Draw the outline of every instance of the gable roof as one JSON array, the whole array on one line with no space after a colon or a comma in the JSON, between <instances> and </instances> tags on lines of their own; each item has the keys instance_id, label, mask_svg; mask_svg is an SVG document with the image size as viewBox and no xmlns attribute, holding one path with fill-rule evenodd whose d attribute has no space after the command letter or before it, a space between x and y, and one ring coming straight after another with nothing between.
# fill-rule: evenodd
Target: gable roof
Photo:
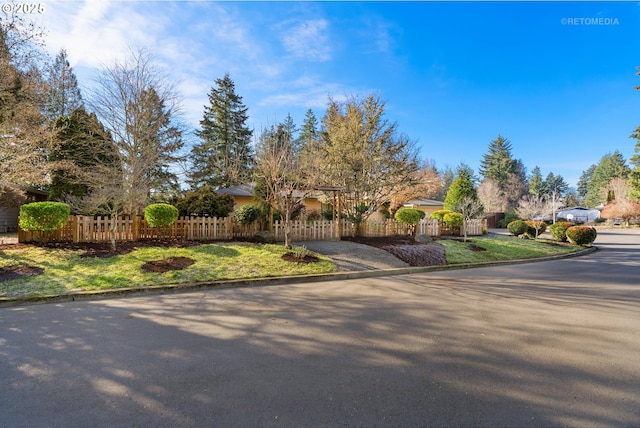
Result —
<instances>
[{"instance_id":1,"label":"gable roof","mask_svg":"<svg viewBox=\"0 0 640 428\"><path fill-rule=\"evenodd\" d=\"M236 197L253 197L254 195L255 183L246 183L234 186L217 190L216 193L221 194L227 194Z\"/></svg>"},{"instance_id":2,"label":"gable roof","mask_svg":"<svg viewBox=\"0 0 640 428\"><path fill-rule=\"evenodd\" d=\"M403 206L418 206L439 207L443 207L445 202L429 199L413 199L409 201L408 201L403 204Z\"/></svg>"}]
</instances>

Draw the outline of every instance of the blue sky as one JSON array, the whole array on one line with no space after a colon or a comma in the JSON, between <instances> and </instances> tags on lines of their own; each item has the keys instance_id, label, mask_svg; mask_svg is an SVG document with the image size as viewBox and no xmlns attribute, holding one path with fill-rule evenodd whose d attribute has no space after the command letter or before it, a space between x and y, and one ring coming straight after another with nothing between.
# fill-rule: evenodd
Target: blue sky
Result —
<instances>
[{"instance_id":1,"label":"blue sky","mask_svg":"<svg viewBox=\"0 0 640 428\"><path fill-rule=\"evenodd\" d=\"M64 46L82 86L88 86L102 64L124 56L129 47L144 47L152 51L183 97L184 121L196 129L215 79L229 73L249 110L249 125L257 130L283 120L289 112L299 126L307 109L312 108L320 121L329 98L375 93L387 101L387 118L398 123L400 130L417 142L422 158L432 160L440 168L465 163L476 170L491 141L501 134L512 142L514 157L522 159L529 172L537 165L546 173L560 174L573 186L583 171L607 153L618 149L627 159L632 155L635 142L627 137L640 123L640 92L633 89L640 81L635 74L640 62L640 2L319 2L101 1L47 1L45 13L37 17L47 30L47 48L53 55Z\"/></svg>"}]
</instances>

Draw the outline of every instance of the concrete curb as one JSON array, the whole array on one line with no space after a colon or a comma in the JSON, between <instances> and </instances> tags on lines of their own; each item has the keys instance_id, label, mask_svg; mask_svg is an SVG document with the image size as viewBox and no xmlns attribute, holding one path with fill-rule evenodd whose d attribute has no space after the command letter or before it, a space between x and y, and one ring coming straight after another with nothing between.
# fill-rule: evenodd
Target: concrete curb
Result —
<instances>
[{"instance_id":1,"label":"concrete curb","mask_svg":"<svg viewBox=\"0 0 640 428\"><path fill-rule=\"evenodd\" d=\"M105 299L127 296L157 295L188 292L200 290L257 287L296 284L306 282L322 282L414 274L450 270L456 270L505 265L530 263L557 260L585 255L596 251L598 247L592 246L574 253L536 258L460 264L422 267L408 267L374 270L343 272L309 275L248 279L209 281L204 282L143 287L135 287L107 290L71 292L61 295L14 298L0 298L0 307L9 307L27 305Z\"/></svg>"}]
</instances>

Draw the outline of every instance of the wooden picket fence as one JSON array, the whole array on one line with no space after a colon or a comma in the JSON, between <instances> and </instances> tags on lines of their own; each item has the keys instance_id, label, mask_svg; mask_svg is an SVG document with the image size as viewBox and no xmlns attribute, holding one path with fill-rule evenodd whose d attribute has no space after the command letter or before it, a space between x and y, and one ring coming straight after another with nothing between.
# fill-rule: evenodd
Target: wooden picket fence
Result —
<instances>
[{"instance_id":1,"label":"wooden picket fence","mask_svg":"<svg viewBox=\"0 0 640 428\"><path fill-rule=\"evenodd\" d=\"M72 216L64 227L51 232L33 232L18 230L18 242L108 242L111 238L111 229L115 226L115 240L120 241L131 241L149 239L223 240L240 239L251 239L259 229L258 224L242 225L233 221L232 217L221 218L211 217L179 217L172 226L161 228L151 228L141 215L136 217L123 216L112 219L108 217ZM368 237L377 237L408 234L409 227L393 220L371 221L358 225L342 219L341 230L341 237L358 235ZM295 241L320 240L336 240L338 223L331 221L314 221L296 220L291 222L291 239ZM462 235L461 228L451 228L435 220L422 220L417 226L416 233L432 236L445 235ZM481 235L486 224L484 219L475 219L467 222L467 232L468 236ZM273 233L276 240L284 241L285 231L284 221L276 221L273 226Z\"/></svg>"}]
</instances>

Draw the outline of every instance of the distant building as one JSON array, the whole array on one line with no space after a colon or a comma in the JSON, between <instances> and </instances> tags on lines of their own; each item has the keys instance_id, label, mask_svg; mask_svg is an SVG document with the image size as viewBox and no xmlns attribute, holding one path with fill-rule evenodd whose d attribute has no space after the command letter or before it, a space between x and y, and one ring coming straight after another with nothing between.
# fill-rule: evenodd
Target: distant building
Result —
<instances>
[{"instance_id":1,"label":"distant building","mask_svg":"<svg viewBox=\"0 0 640 428\"><path fill-rule=\"evenodd\" d=\"M424 218L429 218L430 214L435 211L442 210L444 207L444 202L430 199L413 199L402 204L404 208L413 208L426 212L426 217Z\"/></svg>"},{"instance_id":2,"label":"distant building","mask_svg":"<svg viewBox=\"0 0 640 428\"><path fill-rule=\"evenodd\" d=\"M560 210L556 213L556 220L561 219L565 219L574 222L584 223L597 221L596 219L600 218L600 210L594 208L578 207L572 207L570 208L564 208Z\"/></svg>"}]
</instances>

